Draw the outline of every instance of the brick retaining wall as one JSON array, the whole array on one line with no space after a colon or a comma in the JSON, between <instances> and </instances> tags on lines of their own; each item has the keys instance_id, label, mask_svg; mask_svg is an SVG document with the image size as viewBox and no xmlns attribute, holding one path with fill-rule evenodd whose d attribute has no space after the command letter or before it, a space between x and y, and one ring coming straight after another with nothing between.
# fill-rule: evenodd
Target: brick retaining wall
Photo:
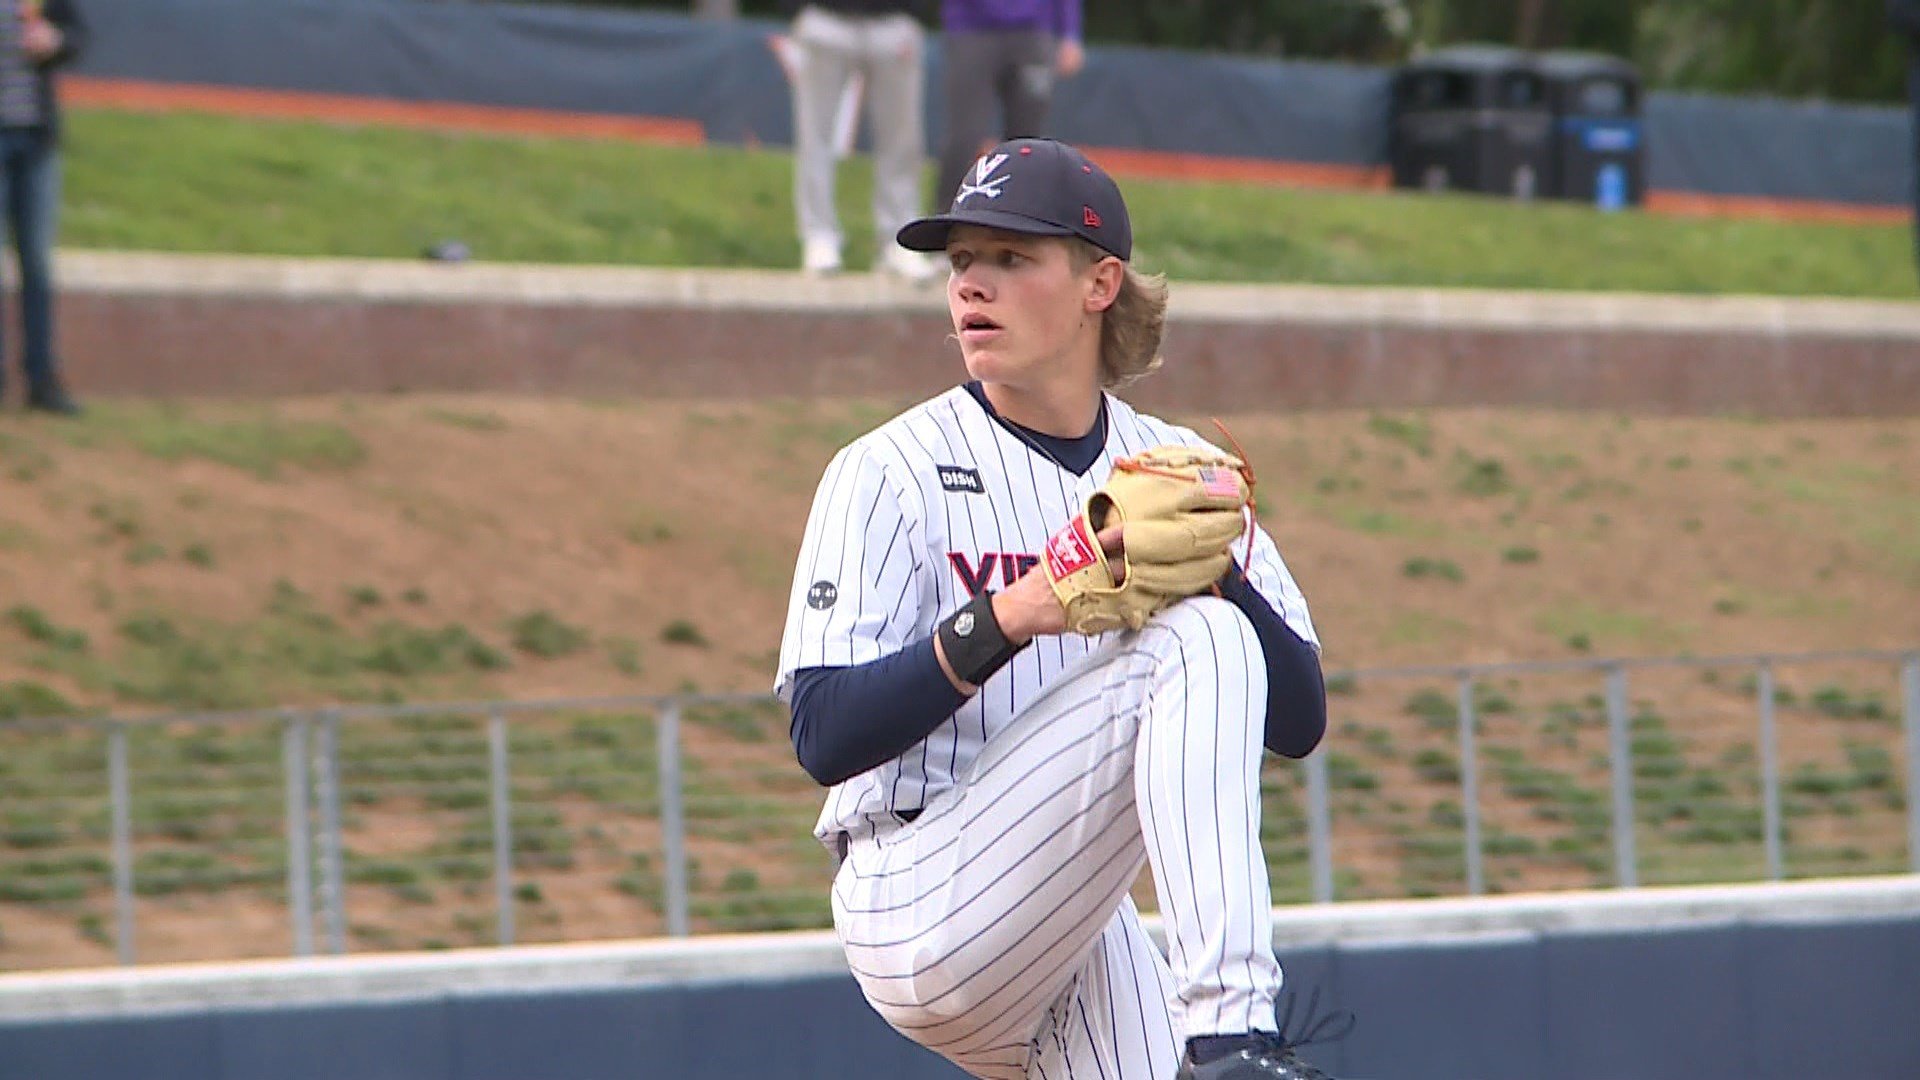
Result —
<instances>
[{"instance_id":1,"label":"brick retaining wall","mask_svg":"<svg viewBox=\"0 0 1920 1080\"><path fill-rule=\"evenodd\" d=\"M475 391L664 397L835 396L919 397L949 386L962 374L940 293L858 273L821 281L781 272L529 267L345 260L317 261L64 252L61 342L73 384L88 396L269 396L286 394ZM1175 284L1166 368L1127 395L1152 408L1189 410L1490 405L1783 415L1899 415L1920 413L1920 304L1881 302Z\"/></svg>"}]
</instances>

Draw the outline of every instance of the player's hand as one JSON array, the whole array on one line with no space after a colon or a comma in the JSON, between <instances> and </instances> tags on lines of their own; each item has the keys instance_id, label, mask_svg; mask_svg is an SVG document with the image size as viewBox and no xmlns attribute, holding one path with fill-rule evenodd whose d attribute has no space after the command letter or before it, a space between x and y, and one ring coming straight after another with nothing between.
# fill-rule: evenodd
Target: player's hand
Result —
<instances>
[{"instance_id":1,"label":"player's hand","mask_svg":"<svg viewBox=\"0 0 1920 1080\"><path fill-rule=\"evenodd\" d=\"M799 76L799 58L798 49L790 35L782 33L770 33L765 39L767 45L789 82L795 81Z\"/></svg>"},{"instance_id":2,"label":"player's hand","mask_svg":"<svg viewBox=\"0 0 1920 1080\"><path fill-rule=\"evenodd\" d=\"M1078 74L1084 66L1085 56L1084 46L1079 41L1067 39L1060 42L1057 52L1055 65L1058 75L1064 78L1070 78Z\"/></svg>"},{"instance_id":3,"label":"player's hand","mask_svg":"<svg viewBox=\"0 0 1920 1080\"><path fill-rule=\"evenodd\" d=\"M1030 570L1011 586L994 595L993 603L995 617L1007 639L1018 645L1023 645L1035 636L1064 633L1066 629L1066 613L1045 574ZM1096 538L1117 569L1123 564L1118 558L1124 551L1123 528L1119 523L1098 532Z\"/></svg>"},{"instance_id":4,"label":"player's hand","mask_svg":"<svg viewBox=\"0 0 1920 1080\"><path fill-rule=\"evenodd\" d=\"M20 27L20 48L34 61L44 60L56 54L62 46L64 38L59 28L41 15L22 19Z\"/></svg>"}]
</instances>

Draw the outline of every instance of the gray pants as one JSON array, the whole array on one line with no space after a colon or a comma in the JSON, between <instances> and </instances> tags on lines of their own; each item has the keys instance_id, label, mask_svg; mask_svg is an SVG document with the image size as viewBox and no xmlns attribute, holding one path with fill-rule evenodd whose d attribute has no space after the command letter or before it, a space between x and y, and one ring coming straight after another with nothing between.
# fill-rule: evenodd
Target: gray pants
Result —
<instances>
[{"instance_id":1,"label":"gray pants","mask_svg":"<svg viewBox=\"0 0 1920 1080\"><path fill-rule=\"evenodd\" d=\"M873 216L879 244L888 248L896 231L919 214L925 151L923 111L924 31L910 16L848 17L810 6L802 10L791 29L795 49L794 112L796 158L795 203L801 240L841 246L842 236L834 196L836 160L834 142L835 122L844 94L856 73L864 78L864 100L874 148Z\"/></svg>"},{"instance_id":2,"label":"gray pants","mask_svg":"<svg viewBox=\"0 0 1920 1080\"><path fill-rule=\"evenodd\" d=\"M1054 89L1056 38L1044 30L1000 31L948 33L944 41L943 107L945 123L936 195L937 205L944 210L956 195L963 176L985 148L1004 139L1043 136ZM1001 113L1002 127L995 129L996 113Z\"/></svg>"}]
</instances>

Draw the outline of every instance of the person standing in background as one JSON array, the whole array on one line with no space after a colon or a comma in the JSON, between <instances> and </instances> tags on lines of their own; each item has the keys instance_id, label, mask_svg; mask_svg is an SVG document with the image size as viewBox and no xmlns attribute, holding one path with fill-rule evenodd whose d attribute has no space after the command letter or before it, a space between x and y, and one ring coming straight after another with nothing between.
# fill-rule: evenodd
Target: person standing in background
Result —
<instances>
[{"instance_id":1,"label":"person standing in background","mask_svg":"<svg viewBox=\"0 0 1920 1080\"><path fill-rule=\"evenodd\" d=\"M874 182L872 208L877 240L875 268L917 283L930 281L937 273L929 260L891 242L898 230L920 213L926 153L923 98L925 31L919 19L931 16L931 0L786 0L793 20L788 38L774 42L792 80L796 161L795 200L804 271L826 275L842 270L844 241L835 204L836 138L841 107L857 76L861 81L873 141Z\"/></svg>"},{"instance_id":2,"label":"person standing in background","mask_svg":"<svg viewBox=\"0 0 1920 1080\"><path fill-rule=\"evenodd\" d=\"M60 193L59 143L60 121L53 72L83 52L87 38L86 24L74 0L0 0L0 181L5 187L5 215L19 264L23 367L27 383L27 408L67 415L80 411L60 378L54 346L52 250Z\"/></svg>"},{"instance_id":3,"label":"person standing in background","mask_svg":"<svg viewBox=\"0 0 1920 1080\"><path fill-rule=\"evenodd\" d=\"M1084 65L1081 0L943 0L944 66L942 107L944 128L936 193L936 209L945 209L957 195L966 172L986 145L1008 139L1044 136L1056 78L1072 78ZM1001 126L994 128L996 109L1000 112Z\"/></svg>"},{"instance_id":4,"label":"person standing in background","mask_svg":"<svg viewBox=\"0 0 1920 1080\"><path fill-rule=\"evenodd\" d=\"M1912 178L1915 213L1916 266L1920 268L1920 0L1888 0L1888 16L1893 28L1905 37L1909 50L1908 77L1908 93L1913 115L1912 140L1914 174Z\"/></svg>"}]
</instances>

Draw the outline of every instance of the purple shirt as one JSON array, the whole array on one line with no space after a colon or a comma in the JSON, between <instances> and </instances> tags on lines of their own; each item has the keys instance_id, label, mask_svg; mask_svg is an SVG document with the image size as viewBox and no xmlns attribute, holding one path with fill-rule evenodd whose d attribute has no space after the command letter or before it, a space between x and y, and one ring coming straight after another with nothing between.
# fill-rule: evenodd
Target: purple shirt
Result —
<instances>
[{"instance_id":1,"label":"purple shirt","mask_svg":"<svg viewBox=\"0 0 1920 1080\"><path fill-rule=\"evenodd\" d=\"M1082 33L1082 0L942 0L942 26L948 32L1015 30L1045 30L1063 39L1080 40Z\"/></svg>"}]
</instances>

